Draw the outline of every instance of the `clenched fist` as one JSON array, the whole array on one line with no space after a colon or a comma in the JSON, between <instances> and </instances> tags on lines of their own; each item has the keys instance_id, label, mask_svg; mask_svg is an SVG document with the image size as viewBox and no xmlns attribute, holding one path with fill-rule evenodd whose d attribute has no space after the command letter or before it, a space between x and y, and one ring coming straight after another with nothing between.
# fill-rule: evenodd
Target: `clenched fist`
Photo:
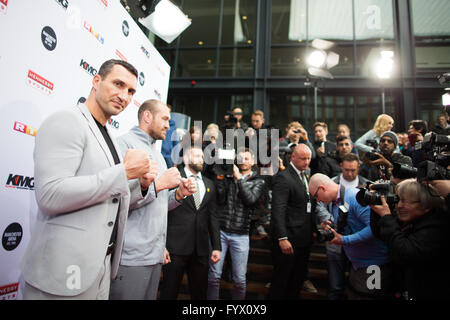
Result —
<instances>
[{"instance_id":1,"label":"clenched fist","mask_svg":"<svg viewBox=\"0 0 450 320\"><path fill-rule=\"evenodd\" d=\"M180 173L178 169L174 167L172 167L165 171L155 182L156 190L158 192L165 189L171 189L176 187L179 186L179 185L181 181L181 177Z\"/></svg>"},{"instance_id":2,"label":"clenched fist","mask_svg":"<svg viewBox=\"0 0 450 320\"><path fill-rule=\"evenodd\" d=\"M125 155L123 163L125 167L127 178L129 180L139 178L143 176L150 171L150 159L146 152L142 150L134 149L128 149Z\"/></svg>"},{"instance_id":3,"label":"clenched fist","mask_svg":"<svg viewBox=\"0 0 450 320\"><path fill-rule=\"evenodd\" d=\"M184 198L185 197L190 196L196 192L197 190L197 184L195 178L191 177L186 179L185 178L181 178L181 182L178 189L177 190L177 199L180 200Z\"/></svg>"},{"instance_id":4,"label":"clenched fist","mask_svg":"<svg viewBox=\"0 0 450 320\"><path fill-rule=\"evenodd\" d=\"M150 168L149 172L148 172L140 178L141 188L144 190L146 190L151 184L154 181L158 174L158 165L156 161L154 161L150 160Z\"/></svg>"}]
</instances>

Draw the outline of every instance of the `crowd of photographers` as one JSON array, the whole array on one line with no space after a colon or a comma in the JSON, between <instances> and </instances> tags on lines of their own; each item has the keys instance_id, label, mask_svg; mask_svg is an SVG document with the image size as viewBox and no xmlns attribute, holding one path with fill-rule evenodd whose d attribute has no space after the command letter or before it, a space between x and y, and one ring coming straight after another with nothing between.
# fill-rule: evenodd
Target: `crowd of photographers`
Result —
<instances>
[{"instance_id":1,"label":"crowd of photographers","mask_svg":"<svg viewBox=\"0 0 450 320\"><path fill-rule=\"evenodd\" d=\"M329 282L328 299L449 299L447 268L445 253L445 232L449 225L448 207L450 178L449 170L450 128L447 113L440 114L437 127L429 129L425 120L414 120L409 123L408 133L393 132L394 120L384 113L378 117L373 127L353 144L347 124L339 124L336 139L330 139L326 122L315 122L311 134L297 121L288 124L281 138L273 127L265 125L263 112L259 110L252 113L250 126L244 122L242 108L236 108L225 115L223 125L210 124L202 135L201 129L193 126L179 144L200 144L204 151L205 163L202 173L215 183L217 195L217 216L219 221L222 258L219 263L210 263L208 275L208 299L219 299L220 280L229 269L234 286L232 298L245 299L247 262L249 253L249 235L271 238L274 269L268 299L297 299L301 289L316 290L308 278L308 264L310 248L314 241L326 243Z\"/></svg>"}]
</instances>

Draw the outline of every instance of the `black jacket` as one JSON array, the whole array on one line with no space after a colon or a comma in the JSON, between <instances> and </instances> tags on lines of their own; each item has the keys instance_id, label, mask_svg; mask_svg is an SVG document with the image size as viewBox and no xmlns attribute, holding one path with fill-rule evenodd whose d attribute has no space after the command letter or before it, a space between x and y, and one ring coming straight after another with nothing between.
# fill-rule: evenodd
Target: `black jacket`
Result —
<instances>
[{"instance_id":1,"label":"black jacket","mask_svg":"<svg viewBox=\"0 0 450 320\"><path fill-rule=\"evenodd\" d=\"M387 244L389 251L394 263L401 269L403 289L408 291L408 297L416 300L423 299L450 299L449 291L450 283L448 274L450 266L448 263L448 243L449 217L448 212L439 212L435 210L405 225L401 225L395 216L391 215L387 215L381 218L378 223L380 238Z\"/></svg>"},{"instance_id":2,"label":"black jacket","mask_svg":"<svg viewBox=\"0 0 450 320\"><path fill-rule=\"evenodd\" d=\"M278 173L273 179L272 198L272 210L270 231L272 240L277 243L280 238L287 237L293 247L309 247L313 242L313 231L315 231L315 206L316 202L312 199L312 213L307 213L307 195L305 187L297 173L290 163L285 170Z\"/></svg>"},{"instance_id":3,"label":"black jacket","mask_svg":"<svg viewBox=\"0 0 450 320\"><path fill-rule=\"evenodd\" d=\"M257 204L257 202L263 193L265 182L263 179L259 178L257 172L253 171L247 179L241 179L236 182L232 179L223 178L217 177L216 180L218 213L220 222L220 228L224 231L229 233L244 234L249 234L250 226L250 218L251 212Z\"/></svg>"},{"instance_id":4,"label":"black jacket","mask_svg":"<svg viewBox=\"0 0 450 320\"><path fill-rule=\"evenodd\" d=\"M199 210L196 209L193 196L186 197L180 206L169 212L168 216L167 237L166 247L170 254L187 255L195 253L200 256L209 255L209 239L211 242L213 250L221 250L219 226L216 209L216 190L213 182L209 179L202 175L202 178L206 188L206 192L202 200ZM182 177L186 177L183 167L181 166L179 170Z\"/></svg>"}]
</instances>

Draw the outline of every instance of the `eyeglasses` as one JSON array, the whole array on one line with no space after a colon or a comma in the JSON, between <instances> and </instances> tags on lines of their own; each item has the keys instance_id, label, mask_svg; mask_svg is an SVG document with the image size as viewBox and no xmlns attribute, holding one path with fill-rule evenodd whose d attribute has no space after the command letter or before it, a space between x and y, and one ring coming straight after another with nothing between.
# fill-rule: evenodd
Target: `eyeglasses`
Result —
<instances>
[{"instance_id":1,"label":"eyeglasses","mask_svg":"<svg viewBox=\"0 0 450 320\"><path fill-rule=\"evenodd\" d=\"M320 186L319 186L313 196L313 198L317 199L317 196L320 189L324 187Z\"/></svg>"},{"instance_id":2,"label":"eyeglasses","mask_svg":"<svg viewBox=\"0 0 450 320\"><path fill-rule=\"evenodd\" d=\"M241 115L244 113L240 112L234 112L233 115Z\"/></svg>"}]
</instances>

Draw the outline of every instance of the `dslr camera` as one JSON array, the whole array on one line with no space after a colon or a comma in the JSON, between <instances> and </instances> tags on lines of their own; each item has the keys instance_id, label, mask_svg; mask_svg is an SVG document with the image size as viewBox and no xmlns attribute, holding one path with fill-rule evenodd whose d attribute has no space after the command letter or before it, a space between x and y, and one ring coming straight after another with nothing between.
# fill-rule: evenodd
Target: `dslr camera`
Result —
<instances>
[{"instance_id":1,"label":"dslr camera","mask_svg":"<svg viewBox=\"0 0 450 320\"><path fill-rule=\"evenodd\" d=\"M446 180L450 179L450 170L446 168L450 165L450 136L443 135L439 135L433 132L429 132L424 137L423 141L416 143L415 150L423 150L426 160L422 162L418 165L418 170L417 177L420 182L434 180Z\"/></svg>"},{"instance_id":2,"label":"dslr camera","mask_svg":"<svg viewBox=\"0 0 450 320\"><path fill-rule=\"evenodd\" d=\"M362 188L356 195L356 199L361 206L374 205L382 205L381 199L381 195L385 197L386 201L390 207L396 204L399 200L398 196L395 193L395 185L389 182L385 182L381 183L373 184L367 186L366 188Z\"/></svg>"},{"instance_id":3,"label":"dslr camera","mask_svg":"<svg viewBox=\"0 0 450 320\"><path fill-rule=\"evenodd\" d=\"M338 233L340 234L344 234L345 232L345 228L347 224L348 210L344 205L340 205L339 208L339 213L338 218L337 225L336 225L332 223L330 226L332 228ZM318 232L316 240L319 242L323 242L330 241L334 238L334 233L330 230L318 229Z\"/></svg>"}]
</instances>

